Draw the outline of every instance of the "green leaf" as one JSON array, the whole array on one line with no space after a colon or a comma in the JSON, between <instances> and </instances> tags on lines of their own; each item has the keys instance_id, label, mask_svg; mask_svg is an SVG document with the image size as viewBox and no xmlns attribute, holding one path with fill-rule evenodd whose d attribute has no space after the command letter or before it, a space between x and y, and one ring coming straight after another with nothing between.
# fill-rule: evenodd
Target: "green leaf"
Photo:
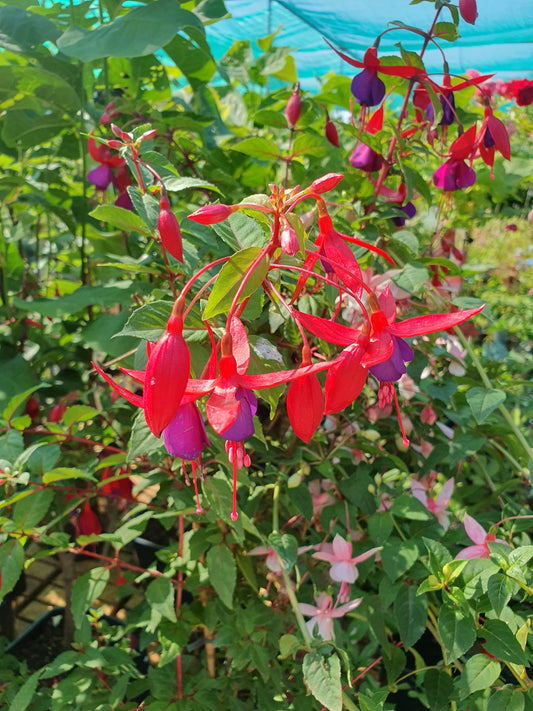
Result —
<instances>
[{"instance_id":1,"label":"green leaf","mask_svg":"<svg viewBox=\"0 0 533 711\"><path fill-rule=\"evenodd\" d=\"M385 543L381 552L381 557L385 573L394 581L412 567L417 560L419 556L417 544L414 540L409 540L401 541L396 538L389 540Z\"/></svg>"},{"instance_id":2,"label":"green leaf","mask_svg":"<svg viewBox=\"0 0 533 711\"><path fill-rule=\"evenodd\" d=\"M88 214L93 218L107 223L124 231L134 231L149 235L150 231L148 227L140 216L130 210L112 205L99 205Z\"/></svg>"},{"instance_id":3,"label":"green leaf","mask_svg":"<svg viewBox=\"0 0 533 711\"><path fill-rule=\"evenodd\" d=\"M100 414L98 410L89 406L79 405L75 405L68 408L63 414L62 419L63 423L66 427L70 427L77 422L84 422L94 418Z\"/></svg>"},{"instance_id":4,"label":"green leaf","mask_svg":"<svg viewBox=\"0 0 533 711\"><path fill-rule=\"evenodd\" d=\"M13 509L13 513L12 517L15 524L20 530L28 530L36 526L41 520L47 512L54 498L54 491L50 489L43 489L39 490L34 490L32 494L16 503Z\"/></svg>"},{"instance_id":5,"label":"green leaf","mask_svg":"<svg viewBox=\"0 0 533 711\"><path fill-rule=\"evenodd\" d=\"M34 50L45 41L55 42L60 33L52 21L35 13L17 7L3 6L0 10L0 46L10 51L19 52L26 52Z\"/></svg>"},{"instance_id":6,"label":"green leaf","mask_svg":"<svg viewBox=\"0 0 533 711\"><path fill-rule=\"evenodd\" d=\"M28 677L11 702L9 707L9 711L25 711L25 710L35 697L35 694L40 676L42 670L38 670Z\"/></svg>"},{"instance_id":7,"label":"green leaf","mask_svg":"<svg viewBox=\"0 0 533 711\"><path fill-rule=\"evenodd\" d=\"M171 301L166 301L160 300L148 303L135 310L129 318L127 322L117 336L133 336L150 341L157 341L163 334L166 329L167 323L171 313L173 304Z\"/></svg>"},{"instance_id":8,"label":"green leaf","mask_svg":"<svg viewBox=\"0 0 533 711\"><path fill-rule=\"evenodd\" d=\"M221 270L214 285L203 314L203 320L208 320L220 313L227 313L243 279L253 263L261 253L261 249L257 247L251 247L234 254ZM268 259L265 254L249 276L239 298L238 303L250 296L260 286L268 271Z\"/></svg>"},{"instance_id":9,"label":"green leaf","mask_svg":"<svg viewBox=\"0 0 533 711\"><path fill-rule=\"evenodd\" d=\"M202 22L191 12L181 9L179 4L172 0L156 0L147 5L133 8L125 16L117 18L113 22L102 25L91 31L78 27L70 26L57 41L57 45L63 53L85 62L108 57L124 57L131 58L149 55L160 49L170 42L178 32L188 27L203 30Z\"/></svg>"},{"instance_id":10,"label":"green leaf","mask_svg":"<svg viewBox=\"0 0 533 711\"><path fill-rule=\"evenodd\" d=\"M292 656L293 652L298 650L300 646L300 643L297 637L291 634L285 634L280 637L279 644L280 654L282 658Z\"/></svg>"},{"instance_id":11,"label":"green leaf","mask_svg":"<svg viewBox=\"0 0 533 711\"><path fill-rule=\"evenodd\" d=\"M263 247L266 242L266 237L264 229L257 220L241 212L231 214L227 221L235 239L239 249L244 249L252 247Z\"/></svg>"},{"instance_id":12,"label":"green leaf","mask_svg":"<svg viewBox=\"0 0 533 711\"><path fill-rule=\"evenodd\" d=\"M76 627L80 627L90 606L99 596L104 590L109 580L110 572L108 568L93 568L76 580L72 589L71 606L72 614Z\"/></svg>"},{"instance_id":13,"label":"green leaf","mask_svg":"<svg viewBox=\"0 0 533 711\"><path fill-rule=\"evenodd\" d=\"M458 39L460 35L456 26L454 23L446 22L437 22L434 27L433 31L433 35L438 39L447 40L445 41L453 42Z\"/></svg>"},{"instance_id":14,"label":"green leaf","mask_svg":"<svg viewBox=\"0 0 533 711\"><path fill-rule=\"evenodd\" d=\"M146 590L146 599L150 606L164 618L168 619L172 622L176 622L175 603L175 593L174 588L170 580L164 577L158 577L150 582Z\"/></svg>"},{"instance_id":15,"label":"green leaf","mask_svg":"<svg viewBox=\"0 0 533 711\"><path fill-rule=\"evenodd\" d=\"M414 253L418 253L419 247L419 243L418 239L415 234L407 230L399 230L393 233L388 237L392 240L401 244Z\"/></svg>"},{"instance_id":16,"label":"green leaf","mask_svg":"<svg viewBox=\"0 0 533 711\"><path fill-rule=\"evenodd\" d=\"M388 540L393 528L393 520L389 513L386 512L382 513L377 513L370 516L368 520L368 529L371 540L377 545L382 545Z\"/></svg>"},{"instance_id":17,"label":"green leaf","mask_svg":"<svg viewBox=\"0 0 533 711\"><path fill-rule=\"evenodd\" d=\"M484 649L499 660L515 664L524 665L528 665L528 660L520 644L507 624L500 620L496 620L488 619L478 632L478 636L483 642Z\"/></svg>"},{"instance_id":18,"label":"green leaf","mask_svg":"<svg viewBox=\"0 0 533 711\"><path fill-rule=\"evenodd\" d=\"M251 137L231 146L230 145L231 150L237 151L251 157L265 161L266 160L270 161L273 159L280 157L280 151L275 143L269 139L258 137Z\"/></svg>"},{"instance_id":19,"label":"green leaf","mask_svg":"<svg viewBox=\"0 0 533 711\"><path fill-rule=\"evenodd\" d=\"M23 392L18 394L10 399L7 405L2 414L2 416L5 420L9 421L12 417L19 406L28 399L31 394L37 390L43 387L48 387L44 384L39 384L28 389Z\"/></svg>"},{"instance_id":20,"label":"green leaf","mask_svg":"<svg viewBox=\"0 0 533 711\"><path fill-rule=\"evenodd\" d=\"M427 619L427 597L417 597L416 588L405 584L400 589L394 603L393 609L402 642L405 649L407 649L415 644L420 638L424 632Z\"/></svg>"},{"instance_id":21,"label":"green leaf","mask_svg":"<svg viewBox=\"0 0 533 711\"><path fill-rule=\"evenodd\" d=\"M428 281L429 277L427 269L419 263L414 262L406 264L399 274L395 275L392 280L398 287L407 292L412 294L419 290L424 283Z\"/></svg>"},{"instance_id":22,"label":"green leaf","mask_svg":"<svg viewBox=\"0 0 533 711\"><path fill-rule=\"evenodd\" d=\"M492 606L499 618L501 616L512 595L512 583L506 575L501 573L497 573L489 578L487 584L487 592Z\"/></svg>"},{"instance_id":23,"label":"green leaf","mask_svg":"<svg viewBox=\"0 0 533 711\"><path fill-rule=\"evenodd\" d=\"M444 708L448 708L453 691L453 684L452 677L445 672L434 669L429 669L425 674L423 684L426 695L431 711L439 711Z\"/></svg>"},{"instance_id":24,"label":"green leaf","mask_svg":"<svg viewBox=\"0 0 533 711\"><path fill-rule=\"evenodd\" d=\"M0 601L14 588L22 572L24 561L24 551L22 546L18 540L9 538L6 542L0 545L0 569L1 573L0 594Z\"/></svg>"},{"instance_id":25,"label":"green leaf","mask_svg":"<svg viewBox=\"0 0 533 711\"><path fill-rule=\"evenodd\" d=\"M336 654L333 654L327 658L320 654L315 652L311 652L306 654L303 660L303 670L304 682L313 696L324 706L330 711L342 711L342 691L340 673L340 661Z\"/></svg>"},{"instance_id":26,"label":"green leaf","mask_svg":"<svg viewBox=\"0 0 533 711\"><path fill-rule=\"evenodd\" d=\"M433 519L433 515L424 507L422 503L409 494L400 494L394 501L391 511L394 515L411 520L426 521Z\"/></svg>"},{"instance_id":27,"label":"green leaf","mask_svg":"<svg viewBox=\"0 0 533 711\"><path fill-rule=\"evenodd\" d=\"M440 636L446 652L446 664L450 664L472 647L476 638L476 628L474 619L472 615L467 615L459 608L444 604L441 608L438 620L438 628Z\"/></svg>"},{"instance_id":28,"label":"green leaf","mask_svg":"<svg viewBox=\"0 0 533 711\"><path fill-rule=\"evenodd\" d=\"M284 534L282 535L278 532L273 532L269 535L268 540L269 544L283 562L283 564L287 571L291 570L296 563L298 552L298 543L295 537L289 534Z\"/></svg>"},{"instance_id":29,"label":"green leaf","mask_svg":"<svg viewBox=\"0 0 533 711\"><path fill-rule=\"evenodd\" d=\"M525 696L518 686L508 685L500 689L498 689L490 696L487 707L487 711L523 711L525 707Z\"/></svg>"},{"instance_id":30,"label":"green leaf","mask_svg":"<svg viewBox=\"0 0 533 711\"><path fill-rule=\"evenodd\" d=\"M154 435L149 429L144 416L144 411L139 411L134 420L130 438L127 462L131 461L136 457L149 457L159 450L164 447L162 440Z\"/></svg>"},{"instance_id":31,"label":"green leaf","mask_svg":"<svg viewBox=\"0 0 533 711\"><path fill-rule=\"evenodd\" d=\"M218 546L210 548L206 556L206 560L210 581L221 600L229 609L233 609L233 596L235 588L237 575L236 564L233 555L226 545L220 543Z\"/></svg>"},{"instance_id":32,"label":"green leaf","mask_svg":"<svg viewBox=\"0 0 533 711\"><path fill-rule=\"evenodd\" d=\"M469 388L466 394L467 401L471 409L475 419L478 424L482 424L491 413L505 401L507 395L502 390L494 389L489 390L479 387Z\"/></svg>"},{"instance_id":33,"label":"green leaf","mask_svg":"<svg viewBox=\"0 0 533 711\"><path fill-rule=\"evenodd\" d=\"M50 470L43 475L43 483L47 484L70 479L84 479L95 480L93 476L76 468L59 467Z\"/></svg>"},{"instance_id":34,"label":"green leaf","mask_svg":"<svg viewBox=\"0 0 533 711\"><path fill-rule=\"evenodd\" d=\"M457 686L460 698L463 699L475 692L489 688L496 680L499 676L500 672L500 664L492 660L486 654L476 654L468 659L464 666L460 677Z\"/></svg>"},{"instance_id":35,"label":"green leaf","mask_svg":"<svg viewBox=\"0 0 533 711\"><path fill-rule=\"evenodd\" d=\"M198 178L184 177L177 177L171 176L163 179L165 187L169 192L179 192L188 189L206 189L220 193L220 189L207 181Z\"/></svg>"}]
</instances>

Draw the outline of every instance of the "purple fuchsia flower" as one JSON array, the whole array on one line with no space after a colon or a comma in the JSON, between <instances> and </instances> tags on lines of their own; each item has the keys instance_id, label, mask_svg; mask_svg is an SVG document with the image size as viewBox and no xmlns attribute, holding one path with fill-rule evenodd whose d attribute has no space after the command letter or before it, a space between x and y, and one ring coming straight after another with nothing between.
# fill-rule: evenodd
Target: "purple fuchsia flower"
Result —
<instances>
[{"instance_id":1,"label":"purple fuchsia flower","mask_svg":"<svg viewBox=\"0 0 533 711\"><path fill-rule=\"evenodd\" d=\"M319 636L325 641L334 639L333 619L342 617L349 612L357 608L362 601L362 598L355 599L346 604L339 606L333 606L333 598L325 593L321 593L318 597L315 597L316 606L305 603L299 603L299 608L303 615L311 618L306 623L306 627L312 636L315 627L317 627Z\"/></svg>"},{"instance_id":2,"label":"purple fuchsia flower","mask_svg":"<svg viewBox=\"0 0 533 711\"><path fill-rule=\"evenodd\" d=\"M359 574L356 565L374 555L381 548L373 548L358 556L352 557L352 543L346 540L337 533L332 544L331 551L320 551L314 554L313 557L331 563L329 574L332 580L336 582L354 583Z\"/></svg>"},{"instance_id":3,"label":"purple fuchsia flower","mask_svg":"<svg viewBox=\"0 0 533 711\"><path fill-rule=\"evenodd\" d=\"M100 164L99 166L88 173L87 178L97 189L105 191L110 184L116 185L116 178L113 171L121 166L125 166L125 160L119 154L112 154L108 146L103 143L96 143L92 133L88 139L87 145L89 154L94 161Z\"/></svg>"},{"instance_id":4,"label":"purple fuchsia flower","mask_svg":"<svg viewBox=\"0 0 533 711\"><path fill-rule=\"evenodd\" d=\"M476 182L476 172L466 164L464 160L460 160L450 159L437 169L433 176L433 180L436 187L442 189L446 192L450 192L470 187Z\"/></svg>"},{"instance_id":5,"label":"purple fuchsia flower","mask_svg":"<svg viewBox=\"0 0 533 711\"><path fill-rule=\"evenodd\" d=\"M489 558L491 554L487 543L495 542L500 543L505 545L509 545L506 541L496 538L494 534L487 533L481 525L472 517L465 513L464 520L464 525L466 533L475 545L466 547L463 551L456 555L455 559L459 559L463 560L477 558Z\"/></svg>"},{"instance_id":6,"label":"purple fuchsia flower","mask_svg":"<svg viewBox=\"0 0 533 711\"><path fill-rule=\"evenodd\" d=\"M426 486L420 481L413 479L411 482L411 491L414 497L418 500L432 513L436 516L442 527L446 530L449 528L449 518L446 510L452 495L454 487L454 478L450 478L443 486L440 492L435 498L430 495L428 486Z\"/></svg>"},{"instance_id":7,"label":"purple fuchsia flower","mask_svg":"<svg viewBox=\"0 0 533 711\"><path fill-rule=\"evenodd\" d=\"M413 203L409 201L403 205L398 205L399 210L404 213L404 217L400 216L394 217L393 216L392 221L396 226L401 227L405 225L406 219L412 219L416 214L416 208Z\"/></svg>"},{"instance_id":8,"label":"purple fuchsia flower","mask_svg":"<svg viewBox=\"0 0 533 711\"><path fill-rule=\"evenodd\" d=\"M367 145L361 142L354 149L349 159L352 167L368 172L374 172L380 170L383 163L382 156Z\"/></svg>"}]
</instances>

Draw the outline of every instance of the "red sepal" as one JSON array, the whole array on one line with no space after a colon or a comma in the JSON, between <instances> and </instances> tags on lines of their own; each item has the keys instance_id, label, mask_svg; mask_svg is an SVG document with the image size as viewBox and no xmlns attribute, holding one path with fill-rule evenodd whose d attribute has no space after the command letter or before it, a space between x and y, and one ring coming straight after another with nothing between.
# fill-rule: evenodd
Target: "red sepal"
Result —
<instances>
[{"instance_id":1,"label":"red sepal","mask_svg":"<svg viewBox=\"0 0 533 711\"><path fill-rule=\"evenodd\" d=\"M335 362L334 366L328 371L325 387L325 414L332 414L343 410L355 400L360 393L366 381L368 370L362 366L361 359L365 349L358 343L353 344L344 349Z\"/></svg>"},{"instance_id":2,"label":"red sepal","mask_svg":"<svg viewBox=\"0 0 533 711\"><path fill-rule=\"evenodd\" d=\"M390 325L388 329L391 334L397 336L402 337L418 336L451 328L462 323L474 315L478 313L484 308L484 303L482 306L453 313L441 314L432 314L416 317Z\"/></svg>"},{"instance_id":3,"label":"red sepal","mask_svg":"<svg viewBox=\"0 0 533 711\"><path fill-rule=\"evenodd\" d=\"M330 320L296 311L294 313L297 319L306 329L326 342L344 346L348 346L358 339L361 332Z\"/></svg>"},{"instance_id":4,"label":"red sepal","mask_svg":"<svg viewBox=\"0 0 533 711\"><path fill-rule=\"evenodd\" d=\"M143 408L144 404L143 397L135 394L125 388L117 383L108 375L95 363L91 362L92 365L95 369L116 392L129 402L137 407Z\"/></svg>"},{"instance_id":5,"label":"red sepal","mask_svg":"<svg viewBox=\"0 0 533 711\"><path fill-rule=\"evenodd\" d=\"M290 386L287 395L287 413L293 430L297 436L305 442L309 443L319 425L324 413L324 395L317 375L313 374L306 377L293 381Z\"/></svg>"}]
</instances>

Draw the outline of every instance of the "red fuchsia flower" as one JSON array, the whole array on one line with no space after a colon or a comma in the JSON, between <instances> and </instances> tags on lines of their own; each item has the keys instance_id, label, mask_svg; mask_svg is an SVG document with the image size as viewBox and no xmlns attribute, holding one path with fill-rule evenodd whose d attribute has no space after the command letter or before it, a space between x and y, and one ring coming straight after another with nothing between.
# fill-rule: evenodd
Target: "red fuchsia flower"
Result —
<instances>
[{"instance_id":1,"label":"red fuchsia flower","mask_svg":"<svg viewBox=\"0 0 533 711\"><path fill-rule=\"evenodd\" d=\"M190 367L190 354L182 334L183 328L183 318L184 300L180 297L175 303L164 334L151 348L145 372L120 369L125 373L144 385L142 397L119 385L94 363L94 367L112 388L128 401L138 407L143 408L147 424L150 430L157 438L172 421L182 400L189 377Z\"/></svg>"},{"instance_id":2,"label":"red fuchsia flower","mask_svg":"<svg viewBox=\"0 0 533 711\"><path fill-rule=\"evenodd\" d=\"M337 129L335 125L327 115L325 127L325 135L327 139L333 146L338 147L340 146L339 139Z\"/></svg>"},{"instance_id":3,"label":"red fuchsia flower","mask_svg":"<svg viewBox=\"0 0 533 711\"><path fill-rule=\"evenodd\" d=\"M476 126L474 125L465 132L451 144L449 152L450 159L434 172L433 179L435 186L442 189L446 192L450 192L472 186L475 182L476 178L476 172L465 163L466 158L472 159L476 149Z\"/></svg>"},{"instance_id":4,"label":"red fuchsia flower","mask_svg":"<svg viewBox=\"0 0 533 711\"><path fill-rule=\"evenodd\" d=\"M287 103L286 110L286 115L289 126L292 130L294 128L300 118L301 110L300 83L297 83L292 94Z\"/></svg>"},{"instance_id":5,"label":"red fuchsia flower","mask_svg":"<svg viewBox=\"0 0 533 711\"><path fill-rule=\"evenodd\" d=\"M455 559L459 559L463 560L477 558L489 558L491 554L487 543L495 542L508 545L506 541L496 538L494 534L487 533L481 525L472 517L465 513L464 520L464 525L466 533L475 545L469 546L456 555Z\"/></svg>"},{"instance_id":6,"label":"red fuchsia flower","mask_svg":"<svg viewBox=\"0 0 533 711\"><path fill-rule=\"evenodd\" d=\"M163 246L178 261L183 262L182 240L181 233L178 221L175 215L170 208L170 203L164 186L161 187L160 210L158 221L158 229Z\"/></svg>"},{"instance_id":7,"label":"red fuchsia flower","mask_svg":"<svg viewBox=\"0 0 533 711\"><path fill-rule=\"evenodd\" d=\"M507 91L510 91L518 106L527 106L533 104L533 81L525 79L515 80L509 83Z\"/></svg>"},{"instance_id":8,"label":"red fuchsia flower","mask_svg":"<svg viewBox=\"0 0 533 711\"><path fill-rule=\"evenodd\" d=\"M82 509L75 524L78 534L85 535L87 536L93 534L99 535L102 531L100 522L97 515L92 509L88 501L85 501Z\"/></svg>"},{"instance_id":9,"label":"red fuchsia flower","mask_svg":"<svg viewBox=\"0 0 533 711\"><path fill-rule=\"evenodd\" d=\"M66 405L60 404L56 404L52 409L48 418L50 422L60 422L67 408Z\"/></svg>"},{"instance_id":10,"label":"red fuchsia flower","mask_svg":"<svg viewBox=\"0 0 533 711\"><path fill-rule=\"evenodd\" d=\"M113 171L121 166L125 165L125 160L118 154L113 154L107 145L95 141L92 132L88 139L87 145L89 154L94 161L101 165L88 173L87 178L97 189L104 191L111 183L116 184L116 178Z\"/></svg>"},{"instance_id":11,"label":"red fuchsia flower","mask_svg":"<svg viewBox=\"0 0 533 711\"><path fill-rule=\"evenodd\" d=\"M114 496L120 498L120 499L131 500L132 496L132 483L128 476L111 482L106 481L118 475L125 474L127 468L121 467L116 473L113 467L110 466L103 469L101 478L102 484L100 487L100 491L103 496Z\"/></svg>"},{"instance_id":12,"label":"red fuchsia flower","mask_svg":"<svg viewBox=\"0 0 533 711\"><path fill-rule=\"evenodd\" d=\"M511 156L511 151L509 137L505 124L499 119L494 116L490 107L485 107L485 117L478 136L478 142L480 154L482 159L491 169L491 178L494 178L493 169L495 152L497 149L506 160L510 160Z\"/></svg>"},{"instance_id":13,"label":"red fuchsia flower","mask_svg":"<svg viewBox=\"0 0 533 711\"><path fill-rule=\"evenodd\" d=\"M373 548L358 556L352 557L352 543L346 540L338 534L334 538L330 552L318 551L312 557L329 562L331 565L329 572L331 579L336 582L354 583L358 576L357 564L373 556L381 548Z\"/></svg>"},{"instance_id":14,"label":"red fuchsia flower","mask_svg":"<svg viewBox=\"0 0 533 711\"><path fill-rule=\"evenodd\" d=\"M341 58L352 66L362 68L362 72L355 76L351 85L351 91L358 103L365 107L376 106L381 103L385 95L385 86L378 73L390 76L409 78L421 73L420 69L412 66L402 65L387 66L381 63L377 55L377 47L370 47L366 51L362 62L353 59L337 50L330 44L332 48Z\"/></svg>"},{"instance_id":15,"label":"red fuchsia flower","mask_svg":"<svg viewBox=\"0 0 533 711\"><path fill-rule=\"evenodd\" d=\"M478 17L476 0L459 0L459 11L464 21L470 24L474 25L477 18Z\"/></svg>"},{"instance_id":16,"label":"red fuchsia flower","mask_svg":"<svg viewBox=\"0 0 533 711\"><path fill-rule=\"evenodd\" d=\"M443 486L440 492L435 498L430 495L428 488L423 482L413 479L411 482L411 491L414 497L418 500L432 513L436 516L442 527L446 530L449 528L449 516L446 510L449 504L454 488L454 478L450 478Z\"/></svg>"},{"instance_id":17,"label":"red fuchsia flower","mask_svg":"<svg viewBox=\"0 0 533 711\"><path fill-rule=\"evenodd\" d=\"M316 606L305 603L299 603L299 608L303 615L311 618L306 622L306 626L310 634L313 635L314 628L317 627L319 636L325 641L334 639L333 619L342 617L357 608L362 601L362 598L355 599L341 606L333 605L333 598L325 593L321 593L318 597L315 597Z\"/></svg>"},{"instance_id":18,"label":"red fuchsia flower","mask_svg":"<svg viewBox=\"0 0 533 711\"><path fill-rule=\"evenodd\" d=\"M188 219L204 225L216 224L226 219L240 207L237 205L213 204L201 207L192 214L188 215Z\"/></svg>"},{"instance_id":19,"label":"red fuchsia flower","mask_svg":"<svg viewBox=\"0 0 533 711\"><path fill-rule=\"evenodd\" d=\"M305 442L309 443L319 425L324 413L324 396L321 385L316 374L312 373L307 376L293 381L288 389L287 398L287 413L293 430L297 436ZM305 346L302 352L302 367L307 367L311 365L311 353L309 347Z\"/></svg>"}]
</instances>

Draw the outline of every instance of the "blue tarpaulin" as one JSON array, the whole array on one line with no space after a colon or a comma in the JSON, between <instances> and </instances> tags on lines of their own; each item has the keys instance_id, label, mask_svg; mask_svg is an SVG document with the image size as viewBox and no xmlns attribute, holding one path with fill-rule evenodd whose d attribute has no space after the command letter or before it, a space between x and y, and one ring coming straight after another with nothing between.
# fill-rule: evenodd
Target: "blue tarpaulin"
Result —
<instances>
[{"instance_id":1,"label":"blue tarpaulin","mask_svg":"<svg viewBox=\"0 0 533 711\"><path fill-rule=\"evenodd\" d=\"M372 45L377 35L391 27L390 22L399 21L426 30L430 27L435 13L434 4L426 1L411 6L408 0L333 0L329 3L324 0L225 0L226 7L232 16L207 28L212 51L219 59L235 40L256 39L275 31L281 26L275 44L293 47L300 82L304 88L316 88L319 79L331 71L353 76L354 70L336 56L324 41L324 37L340 50L361 61L365 50ZM461 74L472 67L483 73L495 73L500 80L533 78L533 0L477 0L478 16L475 25L469 25L461 19L459 27L461 37L453 44L440 40L452 73ZM380 43L379 54L398 54L398 41L406 50L420 51L423 38L400 29L386 32ZM424 56L426 71L440 73L443 69L442 56L436 47L429 47ZM444 22L451 21L450 10L444 6L438 19Z\"/></svg>"}]
</instances>

